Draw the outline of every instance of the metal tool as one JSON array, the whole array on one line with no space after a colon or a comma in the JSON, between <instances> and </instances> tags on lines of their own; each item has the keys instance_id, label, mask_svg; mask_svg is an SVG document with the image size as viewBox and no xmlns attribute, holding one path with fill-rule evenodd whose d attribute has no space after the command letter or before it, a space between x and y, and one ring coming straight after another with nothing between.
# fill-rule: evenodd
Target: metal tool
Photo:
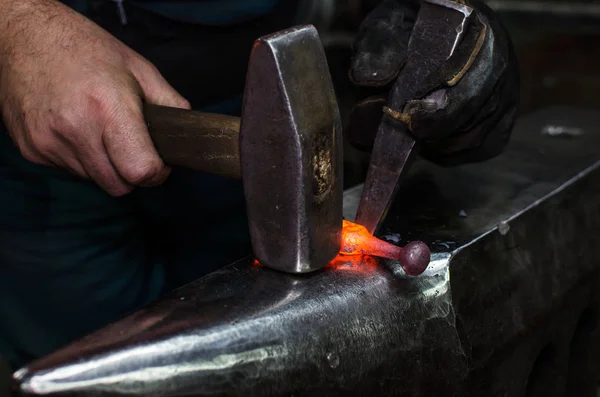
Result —
<instances>
[{"instance_id":1,"label":"metal tool","mask_svg":"<svg viewBox=\"0 0 600 397\"><path fill-rule=\"evenodd\" d=\"M262 265L287 272L302 273L321 269L339 253L342 221L342 148L340 115L323 46L315 27L308 25L292 28L259 38L254 45L249 62L241 119L223 115L146 105L145 114L151 136L159 153L167 164L187 167L232 178L242 177L247 205L249 223L254 253Z\"/></svg>"},{"instance_id":2,"label":"metal tool","mask_svg":"<svg viewBox=\"0 0 600 397\"><path fill-rule=\"evenodd\" d=\"M402 113L407 102L424 95L447 81L444 65L453 55L465 33L473 9L461 3L448 0L423 0L412 32L407 51L407 62L390 95L390 100L386 108L375 139L371 160L357 214L356 222L366 227L371 234L376 233L394 199L401 177L406 174L418 150L418 145L410 132Z\"/></svg>"}]
</instances>

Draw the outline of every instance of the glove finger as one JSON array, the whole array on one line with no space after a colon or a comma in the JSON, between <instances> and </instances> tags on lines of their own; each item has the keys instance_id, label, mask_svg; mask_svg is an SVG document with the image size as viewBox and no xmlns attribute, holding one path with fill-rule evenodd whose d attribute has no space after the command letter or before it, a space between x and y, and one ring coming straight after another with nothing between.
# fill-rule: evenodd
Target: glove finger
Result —
<instances>
[{"instance_id":1,"label":"glove finger","mask_svg":"<svg viewBox=\"0 0 600 397\"><path fill-rule=\"evenodd\" d=\"M465 76L465 81L445 91L447 106L446 112L438 112L439 116L431 115L427 118L423 113L414 119L415 127L413 133L425 137L423 156L440 165L456 165L487 160L499 155L508 143L516 117L519 97L519 77L516 60L510 47L505 47L505 51L489 52L487 62L482 55L482 65L474 65L474 69ZM477 68L487 68L487 75ZM495 42L494 45L497 50L501 43Z\"/></svg>"},{"instance_id":2,"label":"glove finger","mask_svg":"<svg viewBox=\"0 0 600 397\"><path fill-rule=\"evenodd\" d=\"M488 24L486 36L482 46L473 63L464 76L460 79L456 85L436 91L420 100L409 102L405 110L410 116L412 133L418 138L426 142L434 142L445 138L452 134L460 138L460 131L468 131L500 110L517 102L518 96L518 72L515 67L516 63L510 43L497 35L498 29Z\"/></svg>"},{"instance_id":3,"label":"glove finger","mask_svg":"<svg viewBox=\"0 0 600 397\"><path fill-rule=\"evenodd\" d=\"M373 96L362 101L355 106L350 114L347 132L347 138L352 146L360 150L368 152L372 150L378 129L382 116L382 109L386 102L386 98L382 96Z\"/></svg>"},{"instance_id":4,"label":"glove finger","mask_svg":"<svg viewBox=\"0 0 600 397\"><path fill-rule=\"evenodd\" d=\"M385 0L368 15L363 22L353 47L354 53L351 62L349 77L353 83L361 86L380 87L389 84L396 78L406 59L406 50L418 9L417 5L412 1Z\"/></svg>"},{"instance_id":5,"label":"glove finger","mask_svg":"<svg viewBox=\"0 0 600 397\"><path fill-rule=\"evenodd\" d=\"M485 161L493 158L501 154L508 144L516 118L517 106L512 106L504 112L495 113L494 117L484 120L481 124L464 134L460 140L454 137L431 144L423 146L421 153L423 157L441 166L456 166L465 164ZM464 142L470 142L466 145Z\"/></svg>"}]
</instances>

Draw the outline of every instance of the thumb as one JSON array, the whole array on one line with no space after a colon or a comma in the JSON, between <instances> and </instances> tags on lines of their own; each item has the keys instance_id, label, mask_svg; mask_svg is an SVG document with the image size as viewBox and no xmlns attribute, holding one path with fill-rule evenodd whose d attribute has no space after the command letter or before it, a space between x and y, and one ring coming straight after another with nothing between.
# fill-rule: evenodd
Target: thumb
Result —
<instances>
[{"instance_id":1,"label":"thumb","mask_svg":"<svg viewBox=\"0 0 600 397\"><path fill-rule=\"evenodd\" d=\"M139 58L134 60L131 66L131 71L141 87L145 100L150 103L158 105L187 109L191 108L190 103L173 88L164 78L155 66L143 58Z\"/></svg>"}]
</instances>

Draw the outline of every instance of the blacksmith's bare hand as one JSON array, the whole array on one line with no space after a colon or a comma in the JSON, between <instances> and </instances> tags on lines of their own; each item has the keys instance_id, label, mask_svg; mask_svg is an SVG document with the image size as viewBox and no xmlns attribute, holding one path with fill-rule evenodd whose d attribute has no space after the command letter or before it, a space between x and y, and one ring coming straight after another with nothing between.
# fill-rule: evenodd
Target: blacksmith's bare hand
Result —
<instances>
[{"instance_id":1,"label":"blacksmith's bare hand","mask_svg":"<svg viewBox=\"0 0 600 397\"><path fill-rule=\"evenodd\" d=\"M111 195L122 196L137 186L152 186L162 183L171 171L162 161L155 149L147 131L142 112L142 101L173 107L189 108L190 104L168 84L153 65L90 20L54 0L0 0L0 108L4 122L13 140L25 158L34 163L65 169L95 182Z\"/></svg>"}]
</instances>

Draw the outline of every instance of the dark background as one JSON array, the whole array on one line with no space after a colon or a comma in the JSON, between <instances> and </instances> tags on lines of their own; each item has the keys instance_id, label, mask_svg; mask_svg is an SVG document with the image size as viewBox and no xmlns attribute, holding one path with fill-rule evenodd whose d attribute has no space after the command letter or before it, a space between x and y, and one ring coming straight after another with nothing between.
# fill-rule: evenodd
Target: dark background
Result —
<instances>
[{"instance_id":1,"label":"dark background","mask_svg":"<svg viewBox=\"0 0 600 397\"><path fill-rule=\"evenodd\" d=\"M518 56L521 75L521 98L520 113L524 114L552 105L574 105L578 107L595 109L600 106L600 1L537 0L494 0L487 3L496 11L511 34ZM359 93L349 83L347 74L351 53L352 40L361 20L379 2L371 0L314 0L309 10L302 15L298 22L314 23L321 33L326 49L343 119L346 125L351 108L359 98ZM355 150L346 142L345 149L345 186L349 187L358 184L364 179L368 163L368 155ZM10 372L0 360L0 397L7 387L5 374Z\"/></svg>"},{"instance_id":2,"label":"dark background","mask_svg":"<svg viewBox=\"0 0 600 397\"><path fill-rule=\"evenodd\" d=\"M521 74L521 96L520 113L525 114L541 108L553 105L571 105L594 109L600 107L600 1L538 0L493 0L486 2L498 15L509 31L518 55ZM357 93L349 84L347 76L352 40L360 21L380 1L368 0L331 1L334 5L332 17L328 19L317 13L312 17L320 31L327 49L330 66L339 98L340 110L346 123L352 105L358 100ZM345 165L345 182L347 187L360 183L365 178L368 157L352 148L346 142Z\"/></svg>"}]
</instances>

